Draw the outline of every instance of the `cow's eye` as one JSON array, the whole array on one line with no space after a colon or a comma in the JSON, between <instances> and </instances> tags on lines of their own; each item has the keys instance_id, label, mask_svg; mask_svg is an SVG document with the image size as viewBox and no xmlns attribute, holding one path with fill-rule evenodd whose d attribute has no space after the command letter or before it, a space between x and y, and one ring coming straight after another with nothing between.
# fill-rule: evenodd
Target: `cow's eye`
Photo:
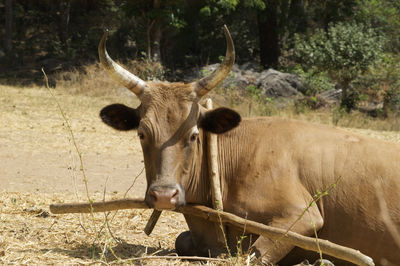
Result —
<instances>
[{"instance_id":1,"label":"cow's eye","mask_svg":"<svg viewBox=\"0 0 400 266\"><path fill-rule=\"evenodd\" d=\"M142 132L138 132L138 137L142 140L145 138L144 134Z\"/></svg>"},{"instance_id":2,"label":"cow's eye","mask_svg":"<svg viewBox=\"0 0 400 266\"><path fill-rule=\"evenodd\" d=\"M193 133L190 138L191 143L192 142L196 141L199 135L199 133L195 132L197 133Z\"/></svg>"}]
</instances>

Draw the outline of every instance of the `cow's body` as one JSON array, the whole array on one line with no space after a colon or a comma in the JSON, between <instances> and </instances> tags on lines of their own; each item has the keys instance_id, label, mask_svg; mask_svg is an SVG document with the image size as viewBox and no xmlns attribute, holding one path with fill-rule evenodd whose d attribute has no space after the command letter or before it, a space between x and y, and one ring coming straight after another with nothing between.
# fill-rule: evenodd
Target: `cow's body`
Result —
<instances>
[{"instance_id":1,"label":"cow's body","mask_svg":"<svg viewBox=\"0 0 400 266\"><path fill-rule=\"evenodd\" d=\"M306 214L295 231L311 236L314 235L311 220L316 224L320 238L357 249L371 257L380 265L381 259L385 259L395 264L400 262L400 255L392 237L383 224L381 219L375 184L382 188L386 198L382 199L387 203L393 222L400 227L400 145L353 134L348 132L330 127L304 122L271 117L246 119L233 130L218 136L219 164L221 178L224 210L258 222L287 229L296 220L318 191L323 191L333 184L338 183L316 206L312 207L312 215ZM210 232L203 241L204 232L211 231L213 227L206 223L196 219L197 224L191 225L192 218L188 218L189 227L198 243L208 242L206 246L196 246L197 255L205 255L209 248L216 251L216 233ZM231 250L235 251L237 241L244 232L228 227L228 234ZM296 248L290 255L292 264L313 255ZM272 249L269 254L272 261L276 262L281 259L279 250L284 249L282 243L276 250ZM267 242L259 240L254 246L261 252L271 245ZM204 200L196 204L212 204ZM206 193L210 188L198 188ZM288 264L289 256L284 264Z\"/></svg>"},{"instance_id":2,"label":"cow's body","mask_svg":"<svg viewBox=\"0 0 400 266\"><path fill-rule=\"evenodd\" d=\"M188 203L196 203L212 206L205 137L205 131L218 134L219 169L221 181L224 210L257 222L286 229L297 221L291 230L312 237L317 230L319 237L357 249L370 256L380 265L384 259L398 265L400 261L400 252L388 230L382 222L376 188L382 189L384 198L379 199L386 203L392 220L399 229L400 222L400 145L360 136L330 127L278 118L255 118L242 121L239 114L227 108L218 108L214 110L205 110L199 103L202 97L227 76L234 62L233 42L226 27L227 54L220 67L210 75L192 83L145 82L115 63L107 54L105 48L106 33L99 45L100 61L112 77L136 94L142 102L137 109L118 104L105 107L100 114L105 123L119 130L136 129L141 140L148 185L145 198L148 205L157 209L173 209ZM223 247L216 239L216 226L202 219L186 216L190 231L180 235L176 242L177 253L185 255L216 255ZM284 259L283 265L301 261L309 255L285 243L275 243L263 237L252 236L245 239L243 249L251 248L260 257L268 250L263 260L274 263ZM243 231L228 227L227 236L230 249L233 253ZM298 219L318 191L322 192L336 183L335 188L308 209L302 219Z\"/></svg>"}]
</instances>

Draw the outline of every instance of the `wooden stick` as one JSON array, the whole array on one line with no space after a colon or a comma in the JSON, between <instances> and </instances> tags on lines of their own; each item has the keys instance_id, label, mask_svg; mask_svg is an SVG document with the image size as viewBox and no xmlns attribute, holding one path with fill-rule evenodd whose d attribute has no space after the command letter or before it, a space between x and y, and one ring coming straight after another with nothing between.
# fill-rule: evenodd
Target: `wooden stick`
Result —
<instances>
[{"instance_id":1,"label":"wooden stick","mask_svg":"<svg viewBox=\"0 0 400 266\"><path fill-rule=\"evenodd\" d=\"M50 206L50 211L55 214L76 213L104 212L117 210L128 209L147 209L149 208L142 198L135 198L137 199L129 198L122 199L100 202L92 202L92 209L90 203L74 203L52 204Z\"/></svg>"},{"instance_id":2,"label":"wooden stick","mask_svg":"<svg viewBox=\"0 0 400 266\"><path fill-rule=\"evenodd\" d=\"M223 210L223 205L220 180L218 164L218 147L217 136L211 133L207 133L208 149L208 162L211 187L213 203L213 207L218 210ZM205 107L210 111L213 107L212 101L209 97L206 101Z\"/></svg>"},{"instance_id":3,"label":"wooden stick","mask_svg":"<svg viewBox=\"0 0 400 266\"><path fill-rule=\"evenodd\" d=\"M153 210L153 211L144 229L144 233L145 232L147 236L149 236L153 230L162 212L163 211L157 210Z\"/></svg>"},{"instance_id":4,"label":"wooden stick","mask_svg":"<svg viewBox=\"0 0 400 266\"><path fill-rule=\"evenodd\" d=\"M219 223L221 218L223 223L226 223L241 229L246 228L246 232L264 236L276 240L283 241L307 250L318 252L318 248L314 238L301 235L291 231L288 232L284 229L272 227L256 222L247 220L230 213L215 210L204 206L196 205L188 205L174 210L184 214L192 215L214 222ZM351 262L357 265L374 265L373 260L369 257L356 250L338 245L323 239L318 240L321 251L325 254L347 261ZM143 199L130 199L125 199L102 202L96 202L92 203L92 212L99 212L110 211L120 209L130 209L135 208L144 209L148 208ZM50 205L50 211L55 214L70 213L91 213L90 203L71 203L69 204L54 204Z\"/></svg>"},{"instance_id":5,"label":"wooden stick","mask_svg":"<svg viewBox=\"0 0 400 266\"><path fill-rule=\"evenodd\" d=\"M211 133L207 131L206 136L207 141L208 163L209 174L212 198L212 205L214 209L218 210L223 211L223 202L222 198L219 172L218 161L218 144L217 135ZM224 225L220 223L215 224L217 235L217 241L222 244L226 244L226 230ZM210 111L213 107L211 98L206 99L205 107Z\"/></svg>"}]
</instances>

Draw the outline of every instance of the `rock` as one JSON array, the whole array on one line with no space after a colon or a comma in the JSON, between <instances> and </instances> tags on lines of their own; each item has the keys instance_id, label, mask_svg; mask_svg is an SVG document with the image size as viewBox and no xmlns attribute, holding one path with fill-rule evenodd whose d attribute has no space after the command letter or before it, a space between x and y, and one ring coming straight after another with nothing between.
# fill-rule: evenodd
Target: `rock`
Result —
<instances>
[{"instance_id":1,"label":"rock","mask_svg":"<svg viewBox=\"0 0 400 266\"><path fill-rule=\"evenodd\" d=\"M260 69L260 65L258 63L254 62L248 62L244 63L245 64L239 66L240 70L243 71L259 72L258 70Z\"/></svg>"},{"instance_id":2,"label":"rock","mask_svg":"<svg viewBox=\"0 0 400 266\"><path fill-rule=\"evenodd\" d=\"M242 65L235 64L232 68L232 71L222 84L223 87L232 88L242 91L246 91L249 86L253 86L260 89L266 97L279 98L284 101L296 98L303 97L303 95L307 89L305 85L299 77L293 74L285 73L273 69L269 69L261 72L256 71L260 66L253 62L249 62ZM211 64L200 69L196 68L184 72L184 81L189 82L200 79L200 78L212 73L216 69L218 68L219 64Z\"/></svg>"},{"instance_id":3,"label":"rock","mask_svg":"<svg viewBox=\"0 0 400 266\"><path fill-rule=\"evenodd\" d=\"M289 97L302 96L306 90L305 86L299 77L293 74L283 73L273 69L269 69L260 73L259 77L256 81L256 86L260 88L266 96L274 98L283 97Z\"/></svg>"},{"instance_id":4,"label":"rock","mask_svg":"<svg viewBox=\"0 0 400 266\"><path fill-rule=\"evenodd\" d=\"M339 103L341 98L342 90L340 89L335 88L330 90L324 91L318 94L316 97L320 103L324 106L331 106Z\"/></svg>"},{"instance_id":5,"label":"rock","mask_svg":"<svg viewBox=\"0 0 400 266\"><path fill-rule=\"evenodd\" d=\"M235 73L234 71L225 81L224 79L223 86L226 87L230 87L242 89L246 89L247 86L251 85L251 83L248 78L240 74L240 72Z\"/></svg>"},{"instance_id":6,"label":"rock","mask_svg":"<svg viewBox=\"0 0 400 266\"><path fill-rule=\"evenodd\" d=\"M374 117L378 117L378 116L383 114L384 113L383 109L384 105L384 102L382 101L375 101L369 102L363 101L365 102L359 102L356 107L355 109L370 116Z\"/></svg>"}]
</instances>

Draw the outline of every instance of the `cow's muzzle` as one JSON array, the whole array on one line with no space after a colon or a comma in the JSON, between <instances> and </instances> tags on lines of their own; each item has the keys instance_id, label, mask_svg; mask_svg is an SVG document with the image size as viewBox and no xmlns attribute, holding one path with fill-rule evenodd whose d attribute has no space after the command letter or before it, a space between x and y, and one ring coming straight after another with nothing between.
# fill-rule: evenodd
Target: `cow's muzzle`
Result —
<instances>
[{"instance_id":1,"label":"cow's muzzle","mask_svg":"<svg viewBox=\"0 0 400 266\"><path fill-rule=\"evenodd\" d=\"M172 210L176 208L185 204L185 197L184 192L179 185L175 185L159 186L150 186L146 194L145 200L147 204L151 207L155 209L162 210Z\"/></svg>"}]
</instances>

